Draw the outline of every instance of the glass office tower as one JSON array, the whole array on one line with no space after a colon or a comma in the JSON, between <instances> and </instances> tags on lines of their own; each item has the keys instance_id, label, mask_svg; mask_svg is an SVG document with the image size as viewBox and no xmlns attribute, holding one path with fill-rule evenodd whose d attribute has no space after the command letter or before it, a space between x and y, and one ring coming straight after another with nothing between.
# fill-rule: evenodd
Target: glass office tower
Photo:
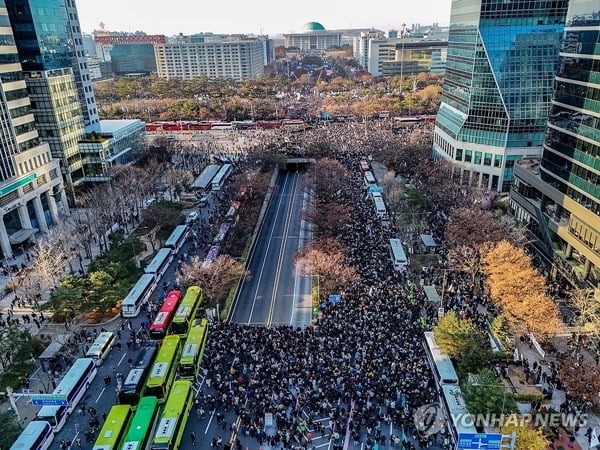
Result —
<instances>
[{"instance_id":1,"label":"glass office tower","mask_svg":"<svg viewBox=\"0 0 600 450\"><path fill-rule=\"evenodd\" d=\"M40 140L35 126L26 84L21 66L5 1L0 0L0 33L3 37L0 41L0 250L2 257L11 257L14 248L21 248L38 230L46 231L49 224L57 220L61 210L66 212L67 206L61 193L64 188L57 160L53 160L48 145Z\"/></svg>"},{"instance_id":2,"label":"glass office tower","mask_svg":"<svg viewBox=\"0 0 600 450\"><path fill-rule=\"evenodd\" d=\"M570 0L554 93L548 121L548 126L541 159L527 159L518 161L515 167L515 181L511 191L511 209L517 218L525 222L538 242L536 246L555 274L560 273L574 284L598 286L600 282L600 3L596 0Z\"/></svg>"},{"instance_id":3,"label":"glass office tower","mask_svg":"<svg viewBox=\"0 0 600 450\"><path fill-rule=\"evenodd\" d=\"M437 118L434 140L434 153L454 163L459 168L461 181L493 190L508 190L513 176L514 162L522 157L540 155L553 85L553 79L558 63L558 52L569 0L453 0L447 61L442 102Z\"/></svg>"},{"instance_id":4,"label":"glass office tower","mask_svg":"<svg viewBox=\"0 0 600 450\"><path fill-rule=\"evenodd\" d=\"M82 161L77 142L84 136L84 123L78 89L72 65L75 52L65 0L5 0L11 21L18 51L28 89L32 99L32 110L40 137L49 143L53 158L59 158L63 175L68 184L74 184L83 177Z\"/></svg>"}]
</instances>

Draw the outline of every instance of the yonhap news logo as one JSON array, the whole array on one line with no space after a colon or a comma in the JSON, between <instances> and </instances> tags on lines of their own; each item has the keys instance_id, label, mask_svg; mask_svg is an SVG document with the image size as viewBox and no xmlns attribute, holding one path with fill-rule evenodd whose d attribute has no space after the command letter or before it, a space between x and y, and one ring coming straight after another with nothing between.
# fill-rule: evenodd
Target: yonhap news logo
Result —
<instances>
[{"instance_id":1,"label":"yonhap news logo","mask_svg":"<svg viewBox=\"0 0 600 450\"><path fill-rule=\"evenodd\" d=\"M438 403L431 403L420 407L416 410L413 417L415 426L419 436L426 438L444 430L445 428L445 421L443 411L441 405Z\"/></svg>"}]
</instances>

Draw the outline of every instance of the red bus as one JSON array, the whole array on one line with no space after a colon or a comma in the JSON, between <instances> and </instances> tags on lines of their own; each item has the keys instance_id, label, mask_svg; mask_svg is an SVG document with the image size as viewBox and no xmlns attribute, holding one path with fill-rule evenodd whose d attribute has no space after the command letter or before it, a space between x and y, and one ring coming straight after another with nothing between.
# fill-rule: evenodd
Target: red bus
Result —
<instances>
[{"instance_id":1,"label":"red bus","mask_svg":"<svg viewBox=\"0 0 600 450\"><path fill-rule=\"evenodd\" d=\"M363 160L359 162L359 167L361 175L362 176L364 177L365 173L366 172L371 170L368 162L364 160Z\"/></svg>"},{"instance_id":2,"label":"red bus","mask_svg":"<svg viewBox=\"0 0 600 450\"><path fill-rule=\"evenodd\" d=\"M261 120L256 122L256 126L261 129L276 129L281 128L282 124L282 120Z\"/></svg>"},{"instance_id":3,"label":"red bus","mask_svg":"<svg viewBox=\"0 0 600 450\"><path fill-rule=\"evenodd\" d=\"M435 123L436 119L436 115L420 115L422 116L417 116L423 121L421 122L430 123Z\"/></svg>"},{"instance_id":4,"label":"red bus","mask_svg":"<svg viewBox=\"0 0 600 450\"><path fill-rule=\"evenodd\" d=\"M212 129L211 128L211 122L209 121L203 121L199 122L191 122L189 125L189 130L199 130L203 131Z\"/></svg>"},{"instance_id":5,"label":"red bus","mask_svg":"<svg viewBox=\"0 0 600 450\"><path fill-rule=\"evenodd\" d=\"M169 292L162 305L154 321L150 327L150 337L159 340L165 337L171 321L180 301L182 297L182 291L174 290Z\"/></svg>"}]
</instances>

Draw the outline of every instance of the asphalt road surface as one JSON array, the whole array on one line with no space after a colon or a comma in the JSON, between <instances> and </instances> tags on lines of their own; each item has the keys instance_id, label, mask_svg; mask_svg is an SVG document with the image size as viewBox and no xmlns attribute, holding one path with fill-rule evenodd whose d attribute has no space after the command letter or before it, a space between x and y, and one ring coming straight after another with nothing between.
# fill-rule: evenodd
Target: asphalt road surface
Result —
<instances>
[{"instance_id":1,"label":"asphalt road surface","mask_svg":"<svg viewBox=\"0 0 600 450\"><path fill-rule=\"evenodd\" d=\"M233 322L249 325L289 325L297 327L307 325L311 318L311 279L299 273L294 263L294 253L311 239L311 228L302 218L302 212L311 198L307 187L305 174L284 172L279 176L274 193L270 200L263 224L248 265L249 274L241 285L234 311L231 317Z\"/></svg>"}]
</instances>

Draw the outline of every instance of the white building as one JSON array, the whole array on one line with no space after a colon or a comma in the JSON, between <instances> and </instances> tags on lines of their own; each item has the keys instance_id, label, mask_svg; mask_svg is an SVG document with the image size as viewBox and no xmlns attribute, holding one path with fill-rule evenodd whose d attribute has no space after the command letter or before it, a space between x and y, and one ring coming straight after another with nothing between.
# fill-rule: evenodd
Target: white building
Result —
<instances>
[{"instance_id":1,"label":"white building","mask_svg":"<svg viewBox=\"0 0 600 450\"><path fill-rule=\"evenodd\" d=\"M249 38L229 41L215 42L177 43L155 44L154 49L158 76L165 79L179 78L188 80L203 75L213 78L232 78L236 80L242 80L263 75L264 71L264 44L262 40Z\"/></svg>"},{"instance_id":2,"label":"white building","mask_svg":"<svg viewBox=\"0 0 600 450\"><path fill-rule=\"evenodd\" d=\"M304 32L296 33L283 34L286 48L296 47L303 51L323 51L332 46L341 46L342 32L338 31L327 31L319 22L308 22L304 28Z\"/></svg>"}]
</instances>

